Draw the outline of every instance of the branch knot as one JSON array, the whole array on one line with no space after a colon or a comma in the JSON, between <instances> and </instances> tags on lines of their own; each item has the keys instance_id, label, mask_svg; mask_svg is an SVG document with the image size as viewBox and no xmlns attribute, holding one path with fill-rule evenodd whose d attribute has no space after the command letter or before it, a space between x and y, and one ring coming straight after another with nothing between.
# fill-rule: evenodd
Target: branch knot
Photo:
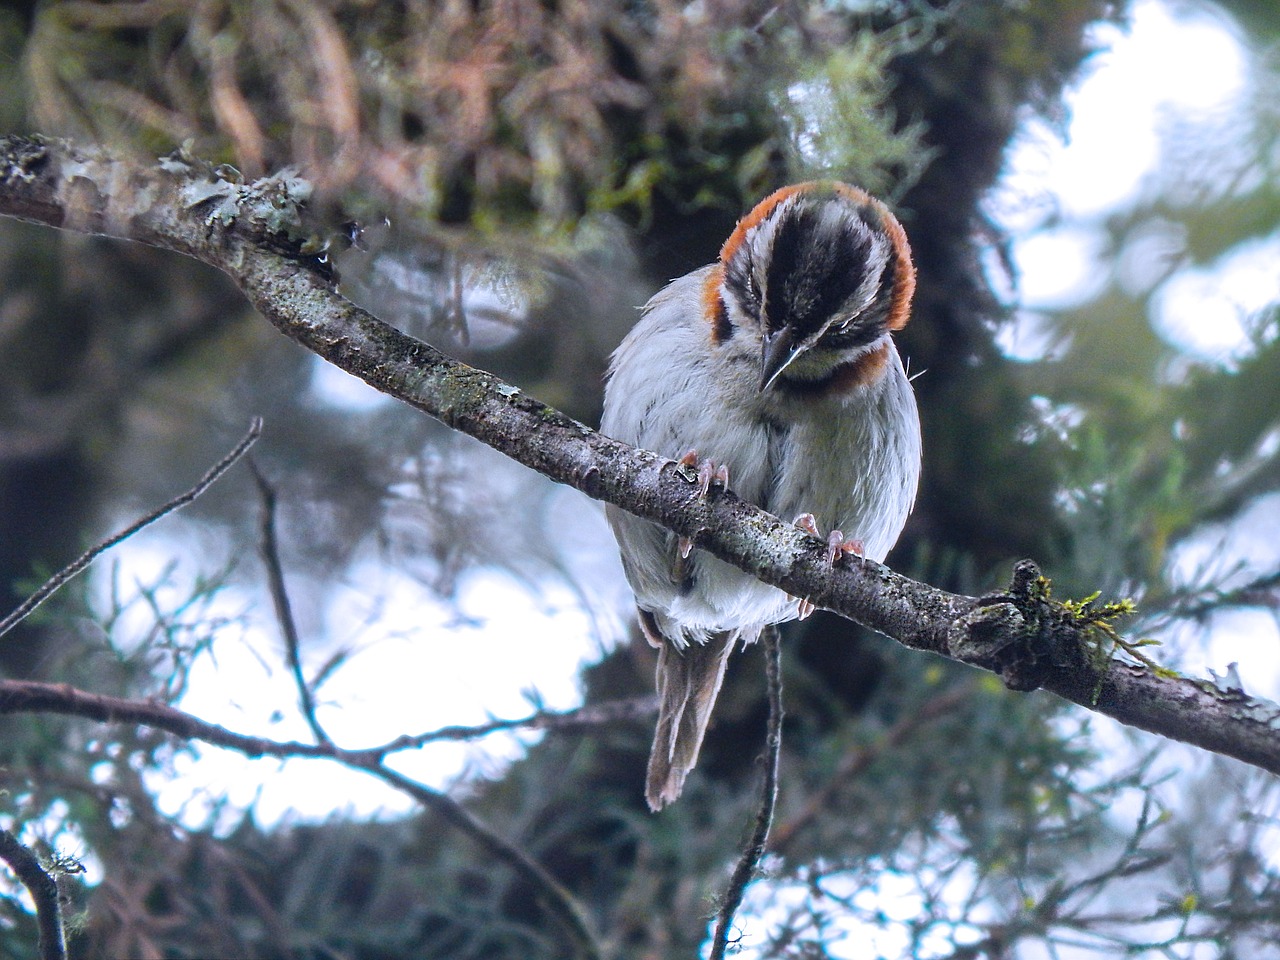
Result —
<instances>
[{"instance_id":1,"label":"branch knot","mask_svg":"<svg viewBox=\"0 0 1280 960\"><path fill-rule=\"evenodd\" d=\"M1034 561L1022 560L1015 565L1009 586L1005 591L986 595L978 599L977 606L952 624L947 635L948 652L954 657L997 673L1009 689L1028 692L1040 687L1049 672L1060 668L1094 670L1083 650L1078 634L1078 626L1068 610L1050 599L1050 584Z\"/></svg>"}]
</instances>

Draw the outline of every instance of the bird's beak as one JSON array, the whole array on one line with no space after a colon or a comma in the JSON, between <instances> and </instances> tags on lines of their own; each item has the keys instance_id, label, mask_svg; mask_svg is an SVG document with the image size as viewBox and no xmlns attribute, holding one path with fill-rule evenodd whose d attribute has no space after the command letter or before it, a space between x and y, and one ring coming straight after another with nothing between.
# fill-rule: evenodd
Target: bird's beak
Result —
<instances>
[{"instance_id":1,"label":"bird's beak","mask_svg":"<svg viewBox=\"0 0 1280 960\"><path fill-rule=\"evenodd\" d=\"M787 366L805 349L805 343L796 344L793 327L786 326L765 336L763 340L761 378L760 388L761 392L768 390Z\"/></svg>"}]
</instances>

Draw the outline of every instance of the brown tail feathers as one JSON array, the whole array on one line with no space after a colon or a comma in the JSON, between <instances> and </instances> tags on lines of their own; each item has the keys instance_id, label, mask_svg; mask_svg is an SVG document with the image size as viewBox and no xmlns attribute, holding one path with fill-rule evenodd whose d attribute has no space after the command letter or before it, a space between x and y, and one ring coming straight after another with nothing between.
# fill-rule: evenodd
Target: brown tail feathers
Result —
<instances>
[{"instance_id":1,"label":"brown tail feathers","mask_svg":"<svg viewBox=\"0 0 1280 960\"><path fill-rule=\"evenodd\" d=\"M660 643L656 678L660 704L658 721L647 771L646 796L650 809L656 812L679 797L687 775L695 766L713 707L722 683L728 658L741 632L729 631L712 635L705 644L690 642L680 651L667 639Z\"/></svg>"}]
</instances>

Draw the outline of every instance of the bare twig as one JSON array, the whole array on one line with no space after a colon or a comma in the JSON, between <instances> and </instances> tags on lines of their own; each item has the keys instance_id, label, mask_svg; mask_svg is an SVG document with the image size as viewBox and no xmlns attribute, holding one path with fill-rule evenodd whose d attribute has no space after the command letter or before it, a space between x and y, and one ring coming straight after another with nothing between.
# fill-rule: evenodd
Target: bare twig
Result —
<instances>
[{"instance_id":1,"label":"bare twig","mask_svg":"<svg viewBox=\"0 0 1280 960\"><path fill-rule=\"evenodd\" d=\"M1145 621L1157 623L1181 619L1203 621L1216 612L1231 608L1254 607L1274 611L1280 604L1280 570L1274 570L1254 577L1246 583L1235 587L1194 589L1172 596L1165 601L1162 609L1152 609L1150 604L1144 604Z\"/></svg>"},{"instance_id":2,"label":"bare twig","mask_svg":"<svg viewBox=\"0 0 1280 960\"><path fill-rule=\"evenodd\" d=\"M269 589L285 645L286 657L298 692L300 709L317 742L321 744L331 743L330 738L317 719L313 692L303 673L300 651L300 639L285 582L283 568L280 560L276 524L277 495L275 490L251 457L248 463L261 499L260 537L259 548L267 573Z\"/></svg>"},{"instance_id":3,"label":"bare twig","mask_svg":"<svg viewBox=\"0 0 1280 960\"><path fill-rule=\"evenodd\" d=\"M831 802L843 787L858 776L886 751L899 746L922 727L954 709L973 693L966 687L961 687L928 700L920 709L902 718L878 740L848 754L824 786L813 794L802 810L775 830L769 850L782 854L802 831L831 809Z\"/></svg>"},{"instance_id":4,"label":"bare twig","mask_svg":"<svg viewBox=\"0 0 1280 960\"><path fill-rule=\"evenodd\" d=\"M518 846L501 837L447 795L428 788L384 766L385 749L345 751L331 744L284 743L235 733L164 704L104 696L81 691L64 684L46 684L27 681L0 681L0 714L38 710L82 716L104 721L142 723L189 740L200 740L244 753L248 756L304 757L330 759L365 771L416 799L512 868L530 886L573 945L573 956L587 960L599 960L601 953L583 911L569 892Z\"/></svg>"},{"instance_id":5,"label":"bare twig","mask_svg":"<svg viewBox=\"0 0 1280 960\"><path fill-rule=\"evenodd\" d=\"M384 746L365 751L372 754L382 754L419 747L432 742L475 739L496 732L519 729L535 730L584 728L652 717L657 711L657 699L654 694L609 701L564 711L539 710L523 718L494 720L478 725L453 725L416 735L402 736Z\"/></svg>"},{"instance_id":6,"label":"bare twig","mask_svg":"<svg viewBox=\"0 0 1280 960\"><path fill-rule=\"evenodd\" d=\"M120 698L81 690L70 685L18 680L0 680L0 715L33 712L45 712L82 717L102 722L144 724L186 739L196 739L241 752L248 756L299 757L331 759L354 764L378 763L390 753L417 748L431 742L468 740L512 729L554 729L602 725L656 713L656 698L646 697L611 702L562 712L538 711L525 718L493 721L477 726L452 726L413 736L402 736L391 742L369 748L343 749L331 743L314 744L257 737L232 731L156 701Z\"/></svg>"},{"instance_id":7,"label":"bare twig","mask_svg":"<svg viewBox=\"0 0 1280 960\"><path fill-rule=\"evenodd\" d=\"M572 957L582 960L602 960L603 955L584 912L574 896L521 848L497 834L449 796L426 787L377 762L361 762L353 764L412 797L477 843L494 857L510 866L521 879L530 885L536 897L561 928L573 947Z\"/></svg>"},{"instance_id":8,"label":"bare twig","mask_svg":"<svg viewBox=\"0 0 1280 960\"><path fill-rule=\"evenodd\" d=\"M91 548L74 561L47 580L28 598L0 622L1 637L28 616L54 593L86 568L98 556L132 536L149 525L198 498L249 450L261 433L262 423L261 418L254 418L247 433L237 446L211 468L192 488L136 521L128 527Z\"/></svg>"},{"instance_id":9,"label":"bare twig","mask_svg":"<svg viewBox=\"0 0 1280 960\"><path fill-rule=\"evenodd\" d=\"M366 771L413 798L470 838L496 858L510 866L521 879L531 887L539 901L560 927L573 948L573 955L584 960L599 960L601 954L583 911L569 892L522 848L500 836L445 793L433 790L385 766L383 754L367 754L341 756L342 762ZM303 674L299 649L300 642L279 557L275 523L276 493L254 462L249 461L262 501L262 511L260 548L268 571L271 594L286 643L287 655L299 694L302 710L319 744L332 747L332 743L317 720L311 691Z\"/></svg>"},{"instance_id":10,"label":"bare twig","mask_svg":"<svg viewBox=\"0 0 1280 960\"><path fill-rule=\"evenodd\" d=\"M743 900L747 886L754 878L759 864L765 852L776 803L783 714L779 634L776 626L768 626L763 633L769 710L765 751L763 756L764 770L760 800L752 832L734 869L717 915L710 956L711 960L723 960L734 917Z\"/></svg>"},{"instance_id":11,"label":"bare twig","mask_svg":"<svg viewBox=\"0 0 1280 960\"><path fill-rule=\"evenodd\" d=\"M39 931L39 942L40 960L63 960L66 956L66 947L57 882L42 866L36 856L9 831L0 828L0 856L10 867L31 896L35 904Z\"/></svg>"}]
</instances>

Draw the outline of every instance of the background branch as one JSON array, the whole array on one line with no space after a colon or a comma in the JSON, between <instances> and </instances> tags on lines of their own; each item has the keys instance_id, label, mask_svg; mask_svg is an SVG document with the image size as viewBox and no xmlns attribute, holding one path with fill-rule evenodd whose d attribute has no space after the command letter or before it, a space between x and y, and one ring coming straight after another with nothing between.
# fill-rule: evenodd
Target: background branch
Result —
<instances>
[{"instance_id":1,"label":"background branch","mask_svg":"<svg viewBox=\"0 0 1280 960\"><path fill-rule=\"evenodd\" d=\"M520 847L503 838L446 794L430 789L385 766L380 761L353 764L410 796L468 836L497 859L511 867L521 879L530 884L537 898L554 919L572 945L574 960L601 960L603 955L584 912L573 895Z\"/></svg>"},{"instance_id":2,"label":"background branch","mask_svg":"<svg viewBox=\"0 0 1280 960\"><path fill-rule=\"evenodd\" d=\"M0 856L10 867L31 896L35 904L40 935L39 940L40 960L63 960L66 955L66 949L57 882L41 865L38 858L9 831L0 828Z\"/></svg>"},{"instance_id":3,"label":"background branch","mask_svg":"<svg viewBox=\"0 0 1280 960\"><path fill-rule=\"evenodd\" d=\"M887 750L895 749L920 729L960 706L973 692L967 685L934 697L919 710L903 717L875 742L850 752L841 762L826 784L814 792L802 809L780 825L773 833L769 847L772 853L784 854L798 835L828 811L841 790L856 779Z\"/></svg>"},{"instance_id":4,"label":"background branch","mask_svg":"<svg viewBox=\"0 0 1280 960\"><path fill-rule=\"evenodd\" d=\"M47 580L30 596L0 622L1 637L28 616L59 589L86 568L100 555L172 512L194 501L245 454L261 434L261 419L255 419L243 439L221 460L208 470L194 486L90 549Z\"/></svg>"},{"instance_id":5,"label":"background branch","mask_svg":"<svg viewBox=\"0 0 1280 960\"><path fill-rule=\"evenodd\" d=\"M300 639L284 577L284 571L280 559L276 523L277 496L274 486L268 481L254 461L250 459L249 464L261 501L261 513L259 529L259 548L267 573L269 590L285 645L286 657L298 694L300 707L306 721L318 743L327 744L330 738L317 719L313 692L303 672L300 650Z\"/></svg>"},{"instance_id":6,"label":"background branch","mask_svg":"<svg viewBox=\"0 0 1280 960\"><path fill-rule=\"evenodd\" d=\"M239 734L167 705L151 701L129 700L81 691L66 684L46 684L27 681L0 681L0 714L27 712L48 712L73 715L106 722L132 722L154 727L186 740L198 740L238 751L248 756L303 757L334 760L370 774L406 794L450 823L516 872L538 892L538 898L574 947L573 956L593 960L601 955L585 915L571 894L540 865L518 846L499 835L446 794L424 786L383 765L387 749L344 750L327 741L319 744L281 742ZM8 859L1 844L0 855Z\"/></svg>"},{"instance_id":7,"label":"background branch","mask_svg":"<svg viewBox=\"0 0 1280 960\"><path fill-rule=\"evenodd\" d=\"M199 740L237 751L251 757L301 757L336 760L355 765L378 763L389 754L421 747L431 742L471 740L505 730L528 729L533 730L582 728L653 716L657 708L655 697L644 697L588 706L566 711L538 711L524 718L499 720L473 726L448 726L421 734L401 736L388 743L366 748L345 749L330 742L317 744L276 740L239 733L206 721L171 706L151 700L128 699L82 690L68 684L18 680L0 680L0 714L49 713L80 717L106 723L134 723L163 730L185 740Z\"/></svg>"},{"instance_id":8,"label":"background branch","mask_svg":"<svg viewBox=\"0 0 1280 960\"><path fill-rule=\"evenodd\" d=\"M0 137L0 213L64 228L131 239L187 254L226 271L275 328L337 366L547 476L688 536L698 545L759 577L912 647L992 670L1019 690L1037 686L1126 723L1280 772L1280 707L1231 688L1152 672L1145 667L1092 657L1098 640L1030 589L1037 575L1021 569L1008 591L982 599L954 594L905 578L874 562L851 562L834 571L824 562L823 544L729 493L704 501L696 496L694 477L673 462L604 437L497 378L448 358L428 345L395 329L340 296L328 266L305 255L299 213L309 190L304 182L277 177L242 185L218 178L207 164L177 154L148 169L57 140Z\"/></svg>"},{"instance_id":9,"label":"background branch","mask_svg":"<svg viewBox=\"0 0 1280 960\"><path fill-rule=\"evenodd\" d=\"M780 635L776 624L763 630L762 637L765 652L767 692L769 708L765 746L762 759L764 769L761 786L761 796L751 834L733 871L717 916L710 954L711 960L723 960L727 949L734 918L741 904L748 886L755 877L759 864L765 853L776 806L783 717L781 651Z\"/></svg>"}]
</instances>

